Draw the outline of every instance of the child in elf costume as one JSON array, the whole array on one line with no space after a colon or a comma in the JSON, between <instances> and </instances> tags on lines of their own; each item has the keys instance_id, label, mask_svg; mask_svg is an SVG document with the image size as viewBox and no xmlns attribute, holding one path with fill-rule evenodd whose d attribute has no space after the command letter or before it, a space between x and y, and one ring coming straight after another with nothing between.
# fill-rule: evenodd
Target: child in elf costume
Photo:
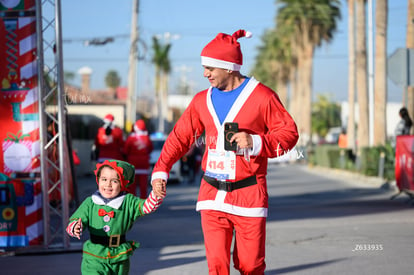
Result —
<instances>
[{"instance_id":1,"label":"child in elf costume","mask_svg":"<svg viewBox=\"0 0 414 275\"><path fill-rule=\"evenodd\" d=\"M147 199L142 199L126 192L128 186L134 181L135 171L134 166L126 162L117 160L105 160L103 163L97 164L95 172L98 189L92 196L86 198L70 218L66 231L71 236L80 239L84 227L88 228L90 235L90 239L85 242L83 246L83 257L81 267L82 274L128 274L130 265L129 257L132 255L134 250L139 247L139 243L132 241L127 241L125 236L126 232L130 230L133 224L139 217L157 210L163 199L156 197L152 191Z\"/></svg>"}]
</instances>

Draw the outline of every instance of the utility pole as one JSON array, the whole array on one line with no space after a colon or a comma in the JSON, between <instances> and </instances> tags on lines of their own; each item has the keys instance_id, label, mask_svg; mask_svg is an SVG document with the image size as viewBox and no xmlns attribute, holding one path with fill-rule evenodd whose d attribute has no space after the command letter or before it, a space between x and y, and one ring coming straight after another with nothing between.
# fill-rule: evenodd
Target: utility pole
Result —
<instances>
[{"instance_id":1,"label":"utility pole","mask_svg":"<svg viewBox=\"0 0 414 275\"><path fill-rule=\"evenodd\" d=\"M136 82L137 62L138 58L137 57L138 31L138 20L139 4L139 0L133 0L132 15L131 28L131 32L130 36L131 44L129 56L128 86L128 93L126 105L126 120L125 129L128 133L132 131L132 126L135 122L136 118Z\"/></svg>"},{"instance_id":2,"label":"utility pole","mask_svg":"<svg viewBox=\"0 0 414 275\"><path fill-rule=\"evenodd\" d=\"M373 22L373 0L368 0L368 20L367 18L368 24L368 86L369 108L369 145L373 147L374 139L374 45L373 36L374 38L373 31L374 33L373 27L374 23Z\"/></svg>"}]
</instances>

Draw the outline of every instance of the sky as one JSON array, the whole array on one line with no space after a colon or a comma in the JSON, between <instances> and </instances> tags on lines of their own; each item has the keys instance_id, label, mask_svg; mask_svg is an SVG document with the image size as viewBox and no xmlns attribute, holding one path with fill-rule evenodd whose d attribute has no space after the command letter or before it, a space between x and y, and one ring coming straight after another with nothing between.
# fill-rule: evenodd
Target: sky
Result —
<instances>
[{"instance_id":1,"label":"sky","mask_svg":"<svg viewBox=\"0 0 414 275\"><path fill-rule=\"evenodd\" d=\"M137 96L151 95L154 89L153 77L156 71L151 63L152 51L152 38L155 34L165 43L171 43L170 57L172 68L169 91L174 94L180 80L185 80L195 92L208 88L209 83L203 76L203 69L200 63L200 53L203 47L221 32L231 34L240 28L253 32L253 38L239 38L244 58L244 63L240 72L248 76L254 62L265 31L274 27L277 9L276 0L215 0L205 1L183 0L139 0L138 24L140 39L138 49L142 58L138 61L137 74ZM64 72L72 72L76 74L73 84L80 86L79 69L85 66L92 68L91 88L98 90L105 89L105 76L109 70L116 70L121 78L121 86L127 86L128 74L128 57L130 49L129 37L131 29L132 0L62 0L62 27L64 67ZM313 87L314 97L318 94L329 95L333 101L347 101L348 84L348 28L346 0L341 0L341 17L333 41L318 48L315 53L313 76ZM405 48L405 39L407 19L407 0L393 0L389 1L388 50L389 55L399 48ZM388 101L397 102L402 100L403 88L396 85L388 78ZM102 46L87 46L83 43L87 39L113 37L114 41ZM167 41L167 32L171 37Z\"/></svg>"}]
</instances>

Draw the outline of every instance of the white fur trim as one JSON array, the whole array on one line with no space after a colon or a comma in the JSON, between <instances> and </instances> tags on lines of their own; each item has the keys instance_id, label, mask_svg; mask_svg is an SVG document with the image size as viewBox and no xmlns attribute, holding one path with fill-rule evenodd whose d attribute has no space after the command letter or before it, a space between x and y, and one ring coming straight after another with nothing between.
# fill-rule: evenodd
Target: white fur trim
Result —
<instances>
[{"instance_id":1,"label":"white fur trim","mask_svg":"<svg viewBox=\"0 0 414 275\"><path fill-rule=\"evenodd\" d=\"M248 31L245 31L245 37L247 38L251 38L252 36L252 32Z\"/></svg>"},{"instance_id":2,"label":"white fur trim","mask_svg":"<svg viewBox=\"0 0 414 275\"><path fill-rule=\"evenodd\" d=\"M204 56L201 56L201 64L204 66L210 67L219 68L225 69L233 71L240 71L241 65L234 63L217 59L212 58Z\"/></svg>"},{"instance_id":3,"label":"white fur trim","mask_svg":"<svg viewBox=\"0 0 414 275\"><path fill-rule=\"evenodd\" d=\"M237 206L221 202L222 201L212 200L208 200L204 201L201 201L197 202L196 209L196 211L205 210L214 210L232 214L240 216L249 217L267 217L268 212L267 208L258 207L254 208L249 208Z\"/></svg>"},{"instance_id":4,"label":"white fur trim","mask_svg":"<svg viewBox=\"0 0 414 275\"><path fill-rule=\"evenodd\" d=\"M224 122L232 122L242 107L253 91L259 83L257 80L251 77L249 81L246 85L241 93L233 104L226 117ZM224 123L221 125L217 114L214 108L211 98L211 93L212 87L210 87L207 93L207 106L210 113L213 119L218 133L216 149L219 150L224 150L224 140L223 136L224 127Z\"/></svg>"},{"instance_id":5,"label":"white fur trim","mask_svg":"<svg viewBox=\"0 0 414 275\"><path fill-rule=\"evenodd\" d=\"M148 135L148 131L139 129L135 124L134 127L134 132L138 135Z\"/></svg>"},{"instance_id":6,"label":"white fur trim","mask_svg":"<svg viewBox=\"0 0 414 275\"><path fill-rule=\"evenodd\" d=\"M156 179L161 179L167 181L168 177L168 174L165 172L155 172L153 174L152 173L151 182Z\"/></svg>"},{"instance_id":7,"label":"white fur trim","mask_svg":"<svg viewBox=\"0 0 414 275\"><path fill-rule=\"evenodd\" d=\"M262 140L260 136L261 135L251 135L251 136L253 139L253 147L250 152L251 157L252 156L256 156L260 154L262 147Z\"/></svg>"}]
</instances>

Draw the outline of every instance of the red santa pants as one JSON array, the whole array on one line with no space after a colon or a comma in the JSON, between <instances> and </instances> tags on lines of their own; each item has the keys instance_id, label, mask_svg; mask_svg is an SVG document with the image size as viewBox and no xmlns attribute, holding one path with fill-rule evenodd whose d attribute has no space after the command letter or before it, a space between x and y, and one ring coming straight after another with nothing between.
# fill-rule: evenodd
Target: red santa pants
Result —
<instances>
[{"instance_id":1,"label":"red santa pants","mask_svg":"<svg viewBox=\"0 0 414 275\"><path fill-rule=\"evenodd\" d=\"M233 232L235 232L235 240L233 254L234 267L242 274L259 275L263 275L265 268L265 250L266 228L266 218L262 217L246 217L238 216L218 211L210 210L201 210L201 222L204 236L204 240L209 271L209 275L226 275L230 274L230 261L231 245L233 237Z\"/></svg>"}]
</instances>

